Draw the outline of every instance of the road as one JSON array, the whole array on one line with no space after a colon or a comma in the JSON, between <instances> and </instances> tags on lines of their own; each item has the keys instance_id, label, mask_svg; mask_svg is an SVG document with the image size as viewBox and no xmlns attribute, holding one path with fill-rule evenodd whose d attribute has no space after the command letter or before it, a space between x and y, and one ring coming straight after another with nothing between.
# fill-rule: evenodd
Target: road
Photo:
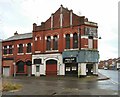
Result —
<instances>
[{"instance_id":1,"label":"road","mask_svg":"<svg viewBox=\"0 0 120 97\"><path fill-rule=\"evenodd\" d=\"M93 77L79 78L80 79L73 77L59 77L55 78L47 77L17 77L15 78L11 78L3 79L3 81L8 81L18 83L22 85L24 87L21 90L13 92L3 92L3 95L54 95L52 94L59 95L117 95L118 93L118 85L111 82L111 80L99 80L101 81L94 80L94 78Z\"/></svg>"},{"instance_id":2,"label":"road","mask_svg":"<svg viewBox=\"0 0 120 97\"><path fill-rule=\"evenodd\" d=\"M109 80L103 82L105 82L112 83L110 87L113 89L114 90L120 90L120 78L119 74L120 76L120 71L114 70L109 70L99 69L98 71L104 75L110 78ZM113 87L111 87L111 86L112 86Z\"/></svg>"},{"instance_id":3,"label":"road","mask_svg":"<svg viewBox=\"0 0 120 97\"><path fill-rule=\"evenodd\" d=\"M99 72L110 78L110 81L115 84L118 84L119 83L118 79L119 81L118 77L119 79L118 75L119 75L117 70L109 70L99 69Z\"/></svg>"}]
</instances>

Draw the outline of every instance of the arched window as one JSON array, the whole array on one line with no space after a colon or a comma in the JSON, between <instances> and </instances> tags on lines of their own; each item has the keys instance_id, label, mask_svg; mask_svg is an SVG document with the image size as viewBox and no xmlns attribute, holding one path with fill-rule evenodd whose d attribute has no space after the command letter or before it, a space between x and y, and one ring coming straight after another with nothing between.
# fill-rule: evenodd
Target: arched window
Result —
<instances>
[{"instance_id":1,"label":"arched window","mask_svg":"<svg viewBox=\"0 0 120 97\"><path fill-rule=\"evenodd\" d=\"M13 45L9 45L9 54L12 54L13 53L12 46Z\"/></svg>"},{"instance_id":2,"label":"arched window","mask_svg":"<svg viewBox=\"0 0 120 97\"><path fill-rule=\"evenodd\" d=\"M73 48L78 48L78 37L77 33L74 33L73 36Z\"/></svg>"},{"instance_id":3,"label":"arched window","mask_svg":"<svg viewBox=\"0 0 120 97\"><path fill-rule=\"evenodd\" d=\"M51 50L51 37L49 36L47 37L46 50Z\"/></svg>"},{"instance_id":4,"label":"arched window","mask_svg":"<svg viewBox=\"0 0 120 97\"><path fill-rule=\"evenodd\" d=\"M31 51L31 43L28 43L27 46L27 53L30 53Z\"/></svg>"},{"instance_id":5,"label":"arched window","mask_svg":"<svg viewBox=\"0 0 120 97\"><path fill-rule=\"evenodd\" d=\"M23 44L19 44L18 51L18 53L23 53Z\"/></svg>"},{"instance_id":6,"label":"arched window","mask_svg":"<svg viewBox=\"0 0 120 97\"><path fill-rule=\"evenodd\" d=\"M66 34L66 49L70 49L70 34Z\"/></svg>"},{"instance_id":7,"label":"arched window","mask_svg":"<svg viewBox=\"0 0 120 97\"><path fill-rule=\"evenodd\" d=\"M7 46L4 46L4 50L3 53L6 54L7 54Z\"/></svg>"},{"instance_id":8,"label":"arched window","mask_svg":"<svg viewBox=\"0 0 120 97\"><path fill-rule=\"evenodd\" d=\"M56 34L54 37L53 35L53 50L58 50L58 38Z\"/></svg>"}]
</instances>

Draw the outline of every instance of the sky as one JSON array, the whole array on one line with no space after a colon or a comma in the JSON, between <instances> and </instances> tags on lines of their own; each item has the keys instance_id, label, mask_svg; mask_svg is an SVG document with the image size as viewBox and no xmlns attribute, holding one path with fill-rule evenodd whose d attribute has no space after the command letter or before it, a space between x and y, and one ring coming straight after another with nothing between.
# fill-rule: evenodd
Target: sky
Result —
<instances>
[{"instance_id":1,"label":"sky","mask_svg":"<svg viewBox=\"0 0 120 97\"><path fill-rule=\"evenodd\" d=\"M90 21L98 23L98 36L102 38L98 40L98 48L100 56L100 60L106 60L112 58L117 58L118 56L118 4L119 0L0 0L0 39L4 39L3 40L11 36L13 36L16 31L20 34L21 33L27 33L32 32L33 24L33 23L37 23L39 25L43 22L47 20L51 15L53 13L59 8L61 4L66 8L67 8L70 10L72 9L74 13L80 16L85 16Z\"/></svg>"}]
</instances>

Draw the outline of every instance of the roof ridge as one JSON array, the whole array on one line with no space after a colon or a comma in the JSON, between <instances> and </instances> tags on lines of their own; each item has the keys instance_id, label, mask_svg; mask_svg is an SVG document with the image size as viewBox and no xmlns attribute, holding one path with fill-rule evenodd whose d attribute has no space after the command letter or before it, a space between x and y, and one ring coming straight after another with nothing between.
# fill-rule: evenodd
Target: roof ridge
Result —
<instances>
[{"instance_id":1,"label":"roof ridge","mask_svg":"<svg viewBox=\"0 0 120 97\"><path fill-rule=\"evenodd\" d=\"M16 35L14 35L2 41L6 41L17 40L21 39L32 38L32 32L30 33L23 33Z\"/></svg>"}]
</instances>

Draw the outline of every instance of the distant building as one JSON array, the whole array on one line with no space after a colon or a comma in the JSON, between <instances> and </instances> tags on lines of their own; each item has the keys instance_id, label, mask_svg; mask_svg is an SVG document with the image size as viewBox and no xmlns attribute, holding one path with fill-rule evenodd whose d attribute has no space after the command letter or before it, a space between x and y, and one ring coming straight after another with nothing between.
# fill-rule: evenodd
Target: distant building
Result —
<instances>
[{"instance_id":1,"label":"distant building","mask_svg":"<svg viewBox=\"0 0 120 97\"><path fill-rule=\"evenodd\" d=\"M116 60L116 65L117 63L116 68L118 71L120 68L120 57Z\"/></svg>"},{"instance_id":2,"label":"distant building","mask_svg":"<svg viewBox=\"0 0 120 97\"><path fill-rule=\"evenodd\" d=\"M2 40L0 38L0 76L1 76L2 64Z\"/></svg>"},{"instance_id":3,"label":"distant building","mask_svg":"<svg viewBox=\"0 0 120 97\"><path fill-rule=\"evenodd\" d=\"M120 68L120 64L119 66L120 60L119 61L120 58L112 58L114 59L103 60L99 62L98 68L101 69L107 69L116 70Z\"/></svg>"},{"instance_id":4,"label":"distant building","mask_svg":"<svg viewBox=\"0 0 120 97\"><path fill-rule=\"evenodd\" d=\"M68 76L76 76L78 77L85 76L93 74L97 75L98 73L98 61L99 57L98 46L98 38L97 27L98 29L97 23L91 22L84 16L79 16L75 14L72 10L69 10L61 5L61 6L55 13L51 14L51 17L46 20L47 21L41 23L41 25L37 25L35 22L33 25L33 30L31 33L19 34L17 32L11 37L7 39L2 42L3 46L2 63L2 69L3 75L9 76L12 75L26 75L31 76L29 75L40 76L42 75L51 76L63 75Z\"/></svg>"},{"instance_id":5,"label":"distant building","mask_svg":"<svg viewBox=\"0 0 120 97\"><path fill-rule=\"evenodd\" d=\"M98 68L100 69L104 69L105 65L105 61L100 61L99 64Z\"/></svg>"}]
</instances>

